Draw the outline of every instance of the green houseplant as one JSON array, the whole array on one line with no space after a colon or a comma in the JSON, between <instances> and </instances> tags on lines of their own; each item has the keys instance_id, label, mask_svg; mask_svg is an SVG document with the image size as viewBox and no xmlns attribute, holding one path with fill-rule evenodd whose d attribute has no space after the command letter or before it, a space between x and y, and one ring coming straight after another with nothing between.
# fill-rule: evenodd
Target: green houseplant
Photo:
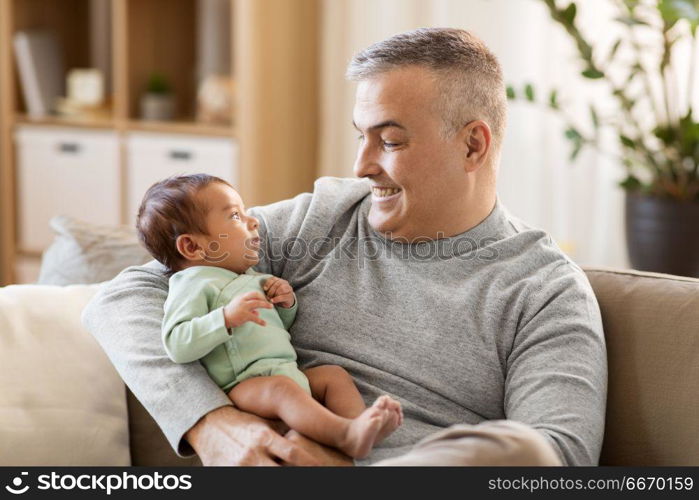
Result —
<instances>
[{"instance_id":1,"label":"green houseplant","mask_svg":"<svg viewBox=\"0 0 699 500\"><path fill-rule=\"evenodd\" d=\"M167 121L173 119L175 114L175 101L171 86L165 76L159 73L152 73L148 79L145 92L141 97L140 105L141 107L141 117L145 120Z\"/></svg>"},{"instance_id":2,"label":"green houseplant","mask_svg":"<svg viewBox=\"0 0 699 500\"><path fill-rule=\"evenodd\" d=\"M691 97L697 78L697 28L699 24L699 0L610 0L619 12L615 20L624 26L624 35L603 51L588 41L576 22L577 7L575 2L560 3L555 0L538 0L545 4L552 19L573 39L581 63L581 76L594 85L605 85L617 109L608 115L603 115L594 103L589 104L589 121L584 124L570 118L558 90L548 88L543 101L530 83L518 89L508 85L508 98L539 102L561 115L566 122L565 137L571 142L571 160L575 160L582 149L590 147L604 152L599 133L604 129L611 130L619 142L618 160L625 170L625 176L619 185L626 191L626 234L630 260L634 268L699 277L699 125L693 113ZM676 58L673 49L679 41L688 41L691 47L690 66L678 68L687 75L686 108L681 110Z\"/></svg>"}]
</instances>

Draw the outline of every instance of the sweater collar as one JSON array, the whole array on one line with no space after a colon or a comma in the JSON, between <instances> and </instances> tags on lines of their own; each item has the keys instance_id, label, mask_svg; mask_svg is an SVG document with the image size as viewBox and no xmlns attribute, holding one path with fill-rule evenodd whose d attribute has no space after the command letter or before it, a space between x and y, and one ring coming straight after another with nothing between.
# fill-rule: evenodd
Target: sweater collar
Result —
<instances>
[{"instance_id":1,"label":"sweater collar","mask_svg":"<svg viewBox=\"0 0 699 500\"><path fill-rule=\"evenodd\" d=\"M515 231L510 221L510 217L508 211L497 196L492 210L483 220L473 227L461 233L448 237L435 240L445 243L456 240L469 239L478 242L486 240L490 242L498 241L512 235ZM361 216L366 227L368 234L372 234L384 241L401 244L411 244L402 242L398 240L393 241L388 239L373 229L368 222L368 215L371 204L371 196L367 196L361 206Z\"/></svg>"}]
</instances>

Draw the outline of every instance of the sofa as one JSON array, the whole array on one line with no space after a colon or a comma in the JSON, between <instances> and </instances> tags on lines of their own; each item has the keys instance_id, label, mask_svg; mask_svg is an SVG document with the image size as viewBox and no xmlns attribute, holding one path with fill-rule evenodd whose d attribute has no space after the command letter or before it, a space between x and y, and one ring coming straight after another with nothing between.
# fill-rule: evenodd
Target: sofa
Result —
<instances>
[{"instance_id":1,"label":"sofa","mask_svg":"<svg viewBox=\"0 0 699 500\"><path fill-rule=\"evenodd\" d=\"M699 343L699 279L627 270L585 268L586 273L600 304L607 344L609 376L606 427L600 465L613 466L642 466L699 465ZM134 465L192 465L200 463L196 458L182 460L175 455L155 423L133 395L129 393L128 402L131 437L131 455Z\"/></svg>"},{"instance_id":2,"label":"sofa","mask_svg":"<svg viewBox=\"0 0 699 500\"><path fill-rule=\"evenodd\" d=\"M0 289L0 411L0 458L0 465L107 465L178 466L201 465L197 457L182 459L174 453L150 415L123 384L104 353L80 323L80 312L99 285L65 285L65 281L88 280L89 275L104 279L106 275L90 271L90 267L107 268L101 256L116 252L123 256L125 246L131 249L128 258L133 264L149 258L137 251L128 233L121 242L111 234L95 239L93 230L81 252L89 247L90 259L77 257L76 231L59 227L57 241L44 257L41 285L15 285ZM699 346L699 279L626 270L588 268L584 269L600 303L608 351L609 377L606 426L600 465L616 466L699 465ZM81 270L80 277L70 270L72 265ZM61 258L68 252L73 260ZM100 243L109 240L106 250Z\"/></svg>"}]
</instances>

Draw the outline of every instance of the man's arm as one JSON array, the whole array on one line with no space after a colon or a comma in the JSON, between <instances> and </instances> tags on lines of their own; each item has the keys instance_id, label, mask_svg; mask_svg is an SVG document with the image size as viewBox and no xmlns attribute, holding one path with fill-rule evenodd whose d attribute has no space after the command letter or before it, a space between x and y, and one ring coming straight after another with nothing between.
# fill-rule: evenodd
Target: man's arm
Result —
<instances>
[{"instance_id":1,"label":"man's arm","mask_svg":"<svg viewBox=\"0 0 699 500\"><path fill-rule=\"evenodd\" d=\"M161 340L161 325L163 317L163 308L168 292L168 280L161 265L153 262L145 266L127 268L110 282L103 286L83 312L83 323L102 346L124 381L158 423L173 448L181 455L192 455L192 450L183 439L184 434L205 414L217 408L231 404L227 397L210 378L200 363L181 365L172 362L167 356Z\"/></svg>"},{"instance_id":2,"label":"man's arm","mask_svg":"<svg viewBox=\"0 0 699 500\"><path fill-rule=\"evenodd\" d=\"M274 464L275 458L298 465L316 464L316 460L298 446L275 432L266 420L233 409L230 401L208 375L200 363L176 364L167 357L161 341L161 324L168 283L162 267L153 261L149 265L128 268L110 282L103 286L83 312L83 322L105 351L125 382L161 427L172 447L181 455L192 455L192 445L205 465L219 464Z\"/></svg>"},{"instance_id":3,"label":"man's arm","mask_svg":"<svg viewBox=\"0 0 699 500\"><path fill-rule=\"evenodd\" d=\"M595 296L583 273L575 265L566 263L558 266L543 282L540 290L535 292L517 333L507 363L504 406L507 418L528 424L544 434L559 454L565 465L593 465L598 463L604 428L607 380L606 352L600 312Z\"/></svg>"}]
</instances>

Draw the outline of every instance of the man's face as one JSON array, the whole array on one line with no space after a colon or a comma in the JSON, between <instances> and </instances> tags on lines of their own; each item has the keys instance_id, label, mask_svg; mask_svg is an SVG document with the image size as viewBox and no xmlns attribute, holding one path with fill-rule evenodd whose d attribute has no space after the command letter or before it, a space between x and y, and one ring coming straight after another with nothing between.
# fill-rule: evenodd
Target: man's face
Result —
<instances>
[{"instance_id":1,"label":"man's face","mask_svg":"<svg viewBox=\"0 0 699 500\"><path fill-rule=\"evenodd\" d=\"M372 203L368 218L373 228L391 238L432 238L451 235L448 230L454 227L454 218L459 216L468 179L464 167L469 148L458 133L447 139L442 138L443 122L437 111L438 88L430 71L417 65L392 70L367 80L359 81L354 110L354 125L361 134L354 171L357 176L370 178L372 185Z\"/></svg>"},{"instance_id":2,"label":"man's face","mask_svg":"<svg viewBox=\"0 0 699 500\"><path fill-rule=\"evenodd\" d=\"M256 218L246 214L244 205L238 193L229 186L218 182L213 182L197 193L197 202L206 204L208 211L206 218L207 235L200 235L200 246L205 249L206 255L204 259L207 264L225 268L240 274L258 263L260 241L257 231L259 224Z\"/></svg>"}]
</instances>

